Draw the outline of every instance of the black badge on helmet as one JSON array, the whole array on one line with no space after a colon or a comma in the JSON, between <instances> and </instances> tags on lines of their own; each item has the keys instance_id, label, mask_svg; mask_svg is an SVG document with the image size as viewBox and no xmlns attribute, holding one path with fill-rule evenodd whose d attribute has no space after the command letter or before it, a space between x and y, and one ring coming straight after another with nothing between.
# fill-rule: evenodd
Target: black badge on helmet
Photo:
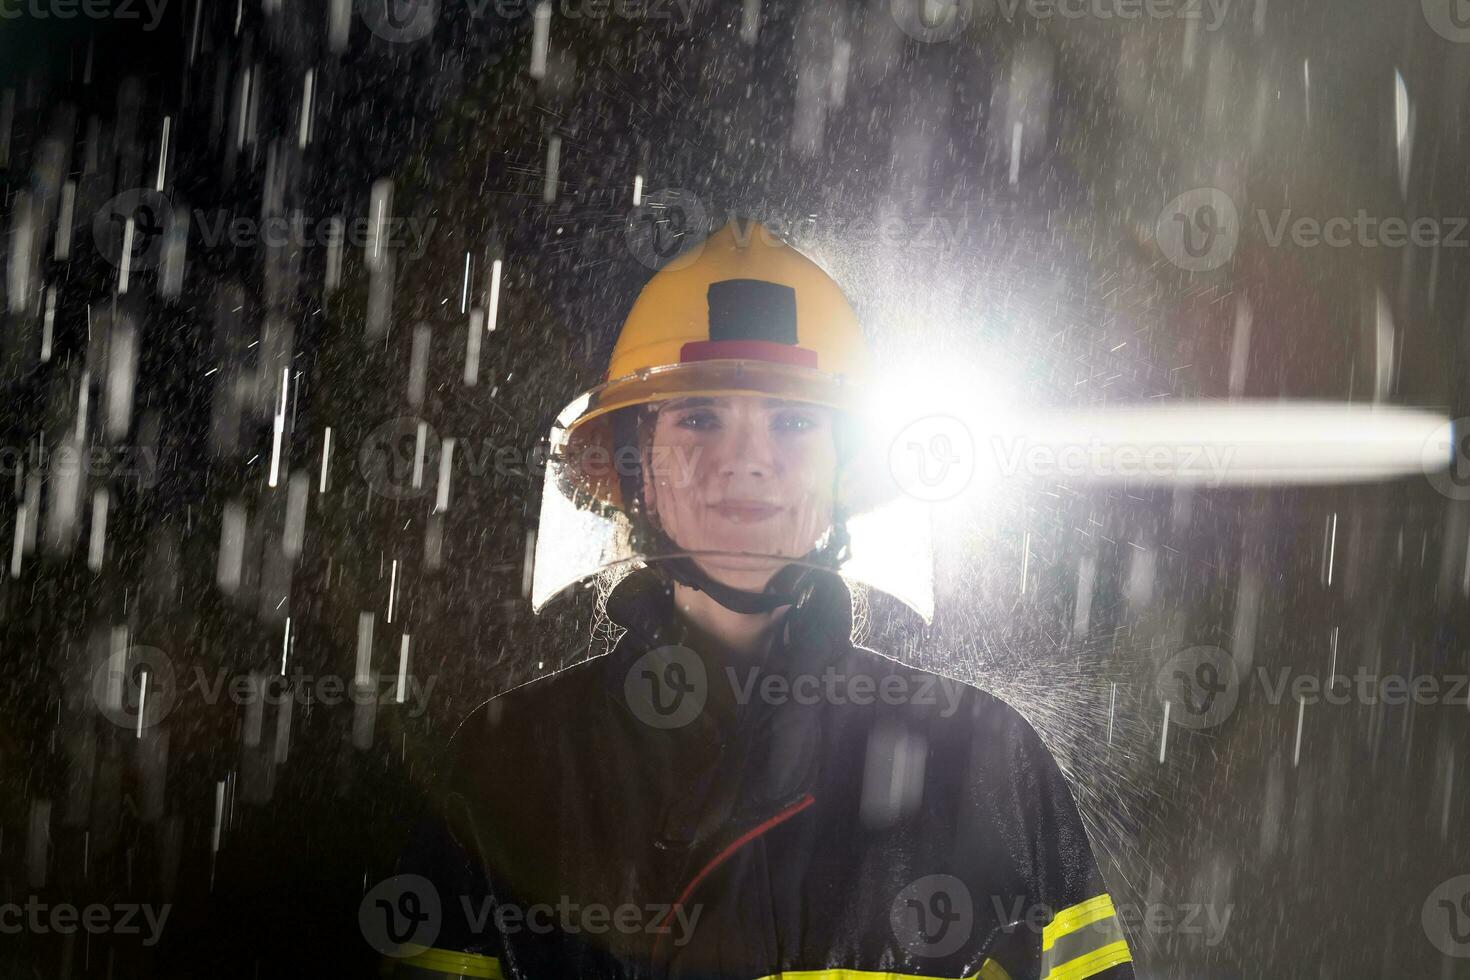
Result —
<instances>
[{"instance_id":1,"label":"black badge on helmet","mask_svg":"<svg viewBox=\"0 0 1470 980\"><path fill-rule=\"evenodd\" d=\"M710 341L756 340L796 345L797 337L795 290L789 286L762 280L736 279L712 283L707 289Z\"/></svg>"}]
</instances>

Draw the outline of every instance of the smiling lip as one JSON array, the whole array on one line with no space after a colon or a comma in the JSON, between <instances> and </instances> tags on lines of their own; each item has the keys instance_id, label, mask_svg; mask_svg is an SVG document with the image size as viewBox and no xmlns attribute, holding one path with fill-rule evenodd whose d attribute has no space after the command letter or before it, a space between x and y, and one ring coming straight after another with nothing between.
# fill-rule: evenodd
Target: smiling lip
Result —
<instances>
[{"instance_id":1,"label":"smiling lip","mask_svg":"<svg viewBox=\"0 0 1470 980\"><path fill-rule=\"evenodd\" d=\"M766 520L780 512L782 508L777 505L753 501L725 501L712 506L714 510L724 518L737 523L752 523Z\"/></svg>"}]
</instances>

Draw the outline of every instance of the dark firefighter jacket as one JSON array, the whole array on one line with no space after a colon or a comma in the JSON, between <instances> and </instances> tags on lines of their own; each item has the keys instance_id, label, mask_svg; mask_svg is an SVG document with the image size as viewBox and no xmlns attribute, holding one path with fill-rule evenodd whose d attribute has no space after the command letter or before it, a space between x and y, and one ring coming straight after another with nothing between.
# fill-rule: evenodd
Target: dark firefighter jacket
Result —
<instances>
[{"instance_id":1,"label":"dark firefighter jacket","mask_svg":"<svg viewBox=\"0 0 1470 980\"><path fill-rule=\"evenodd\" d=\"M880 978L1133 978L1128 948L1064 778L1034 731L1012 708L977 689L911 669L851 644L851 597L831 575L788 615L782 640L764 662L736 664L701 654L683 630L666 587L642 571L626 579L608 599L608 616L626 631L610 653L487 702L457 731L448 786L364 917L389 950L382 972L395 977L615 978L865 980Z\"/></svg>"}]
</instances>

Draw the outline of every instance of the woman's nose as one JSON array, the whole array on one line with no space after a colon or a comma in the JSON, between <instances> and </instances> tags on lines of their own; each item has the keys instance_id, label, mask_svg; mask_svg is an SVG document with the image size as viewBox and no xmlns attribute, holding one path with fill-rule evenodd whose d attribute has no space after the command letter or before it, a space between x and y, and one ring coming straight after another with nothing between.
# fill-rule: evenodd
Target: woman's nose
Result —
<instances>
[{"instance_id":1,"label":"woman's nose","mask_svg":"<svg viewBox=\"0 0 1470 980\"><path fill-rule=\"evenodd\" d=\"M729 428L726 449L721 462L721 474L729 476L745 476L764 477L773 473L774 461L770 437L764 425L759 424L757 420L742 419Z\"/></svg>"}]
</instances>

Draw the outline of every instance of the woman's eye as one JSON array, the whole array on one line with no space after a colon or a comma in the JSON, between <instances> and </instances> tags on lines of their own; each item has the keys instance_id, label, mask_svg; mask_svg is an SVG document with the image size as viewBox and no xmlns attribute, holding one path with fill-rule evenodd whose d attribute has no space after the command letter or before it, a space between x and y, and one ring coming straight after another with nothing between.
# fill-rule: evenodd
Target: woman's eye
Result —
<instances>
[{"instance_id":1,"label":"woman's eye","mask_svg":"<svg viewBox=\"0 0 1470 980\"><path fill-rule=\"evenodd\" d=\"M686 413L680 417L676 424L680 427L698 430L706 430L718 427L719 418L713 411L705 410L695 410Z\"/></svg>"},{"instance_id":2,"label":"woman's eye","mask_svg":"<svg viewBox=\"0 0 1470 980\"><path fill-rule=\"evenodd\" d=\"M786 412L777 416L774 421L773 428L783 431L808 431L816 426L816 419L807 413L797 412Z\"/></svg>"}]
</instances>

